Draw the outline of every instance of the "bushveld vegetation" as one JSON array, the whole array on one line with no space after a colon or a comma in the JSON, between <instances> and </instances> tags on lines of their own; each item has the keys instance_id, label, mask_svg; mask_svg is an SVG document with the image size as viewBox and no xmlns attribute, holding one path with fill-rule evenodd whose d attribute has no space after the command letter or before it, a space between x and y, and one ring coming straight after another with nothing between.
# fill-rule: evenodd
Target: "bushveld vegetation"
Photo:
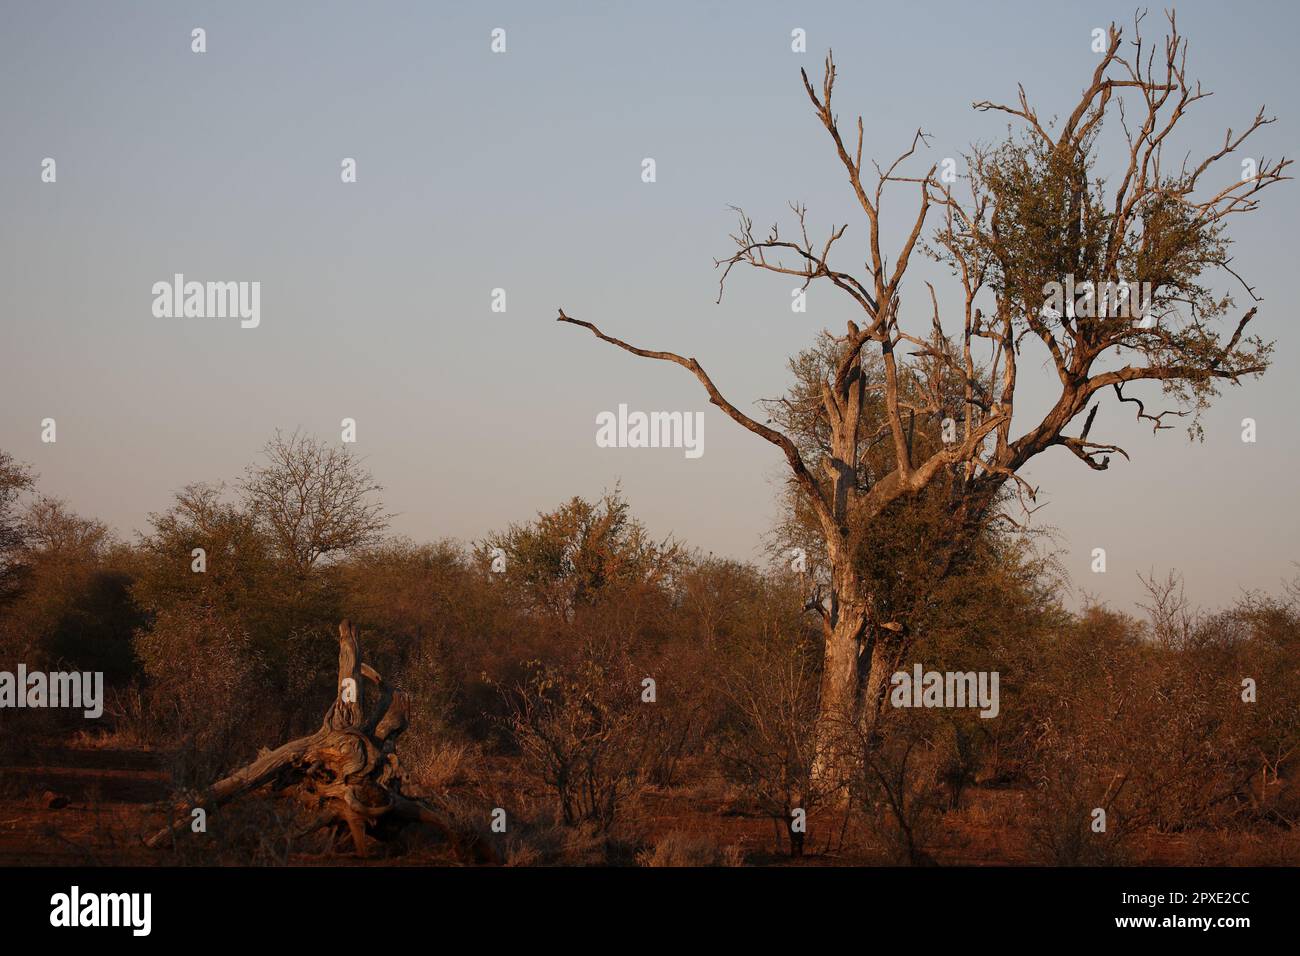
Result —
<instances>
[{"instance_id":1,"label":"bushveld vegetation","mask_svg":"<svg viewBox=\"0 0 1300 956\"><path fill-rule=\"evenodd\" d=\"M987 526L976 556L928 591L911 633L914 659L938 670L998 670L1002 677L1000 714L988 721L969 709L886 709L847 778L831 783L813 771L821 656L821 624L807 611L808 573L791 569L786 548L769 567L699 556L679 541L655 539L615 488L597 501L576 499L476 542L419 544L386 535L374 481L356 459L305 437L276 438L242 483L184 487L134 544L116 541L103 525L37 493L30 472L5 457L4 563L7 590L0 618L0 668L104 670L111 690L106 715L87 732L80 718L44 711L6 712L5 757L79 731L103 745L152 749L162 755L174 797L197 792L267 748L314 728L335 691L336 622L347 616L362 629L368 659L411 700L411 730L397 746L410 788L511 863L714 865L769 861L795 854L834 860L921 864L994 860L1083 864L1147 860L1161 839L1179 842L1188 861L1274 860L1300 811L1292 757L1300 741L1300 591L1249 595L1221 612L1196 612L1174 578L1149 582L1150 606L1140 617L1095 606L1066 610L1063 580L1039 543L1007 524ZM207 832L158 853L275 863L322 850L321 844L293 840L292 813L268 797L219 810ZM931 526L923 504L879 522L881 560L903 581ZM308 476L303 521L286 530L260 493L290 472ZM1107 810L1106 833L1093 831L1093 810ZM207 551L206 571L191 570L196 546ZM1256 682L1257 700L1243 701L1243 679ZM311 561L312 537L333 547ZM497 808L505 811L505 833L491 830ZM806 815L806 828L790 827L796 810ZM330 522L353 533L328 536Z\"/></svg>"}]
</instances>

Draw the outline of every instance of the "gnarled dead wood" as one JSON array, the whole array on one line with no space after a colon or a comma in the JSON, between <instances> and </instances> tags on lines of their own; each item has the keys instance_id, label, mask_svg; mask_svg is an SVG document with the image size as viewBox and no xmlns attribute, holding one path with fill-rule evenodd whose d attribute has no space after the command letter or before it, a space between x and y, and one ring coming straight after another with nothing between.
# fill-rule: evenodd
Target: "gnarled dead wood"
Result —
<instances>
[{"instance_id":1,"label":"gnarled dead wood","mask_svg":"<svg viewBox=\"0 0 1300 956\"><path fill-rule=\"evenodd\" d=\"M440 831L459 856L472 849L481 860L490 857L490 851L458 831L434 808L401 792L402 774L396 752L396 741L408 723L409 704L405 695L389 686L375 669L362 661L357 629L345 619L339 627L339 661L336 697L326 713L320 730L286 743L213 784L199 802L176 806L176 820L144 841L151 847L159 847L187 827L195 807L214 807L269 785L277 795L296 799L308 812L309 823L298 830L300 837L329 826L347 825L357 855L367 855L367 831L390 813L395 819L419 822ZM367 719L365 681L376 686L378 704Z\"/></svg>"}]
</instances>

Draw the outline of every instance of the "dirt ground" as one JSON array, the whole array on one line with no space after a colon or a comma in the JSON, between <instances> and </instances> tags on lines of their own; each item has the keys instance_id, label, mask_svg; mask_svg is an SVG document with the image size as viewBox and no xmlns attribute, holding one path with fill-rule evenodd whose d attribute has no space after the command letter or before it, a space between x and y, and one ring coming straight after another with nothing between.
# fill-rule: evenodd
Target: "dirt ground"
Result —
<instances>
[{"instance_id":1,"label":"dirt ground","mask_svg":"<svg viewBox=\"0 0 1300 956\"><path fill-rule=\"evenodd\" d=\"M296 865L450 865L458 861L436 837L414 833L365 860L355 858L348 847L312 851L275 845L276 819L244 810L239 825L266 833L262 855L245 857L146 849L141 840L165 823L170 787L165 755L135 748L66 740L29 747L0 764L0 866L164 865L260 862ZM842 817L825 814L810 820L805 856L794 861L784 852L773 822L746 810L708 786L651 790L639 798L634 812L637 841L649 847L671 832L729 848L747 865L879 865L890 860L866 835L846 830ZM1027 833L1016 825L1026 795L1014 789L968 789L961 809L944 814L924 845L937 864L950 866L1031 865L1037 862ZM1128 862L1150 865L1279 865L1300 863L1300 833L1277 828L1241 833L1144 834L1131 839Z\"/></svg>"}]
</instances>

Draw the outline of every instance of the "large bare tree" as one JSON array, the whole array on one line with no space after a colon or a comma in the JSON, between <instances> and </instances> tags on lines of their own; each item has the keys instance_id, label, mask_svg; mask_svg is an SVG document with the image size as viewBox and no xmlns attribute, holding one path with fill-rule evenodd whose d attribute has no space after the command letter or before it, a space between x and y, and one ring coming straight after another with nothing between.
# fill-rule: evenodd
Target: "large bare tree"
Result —
<instances>
[{"instance_id":1,"label":"large bare tree","mask_svg":"<svg viewBox=\"0 0 1300 956\"><path fill-rule=\"evenodd\" d=\"M1027 509L1036 491L1019 472L1037 455L1059 445L1098 471L1124 450L1090 437L1102 399L1129 403L1159 431L1170 414L1196 416L1217 393L1217 385L1264 372L1272 346L1246 333L1260 301L1234 268L1225 229L1232 217L1257 209L1259 191L1285 178L1291 160L1251 160L1246 173L1225 160L1271 120L1263 112L1192 163L1170 137L1206 93L1186 76L1186 45L1171 14L1163 43L1152 47L1142 39L1140 13L1128 44L1115 24L1086 88L1060 124L1042 121L1021 87L1016 104L976 103L974 109L1008 114L1016 128L998 146L972 148L963 175L950 182L935 163L922 173L905 173L927 141L920 130L900 157L867 175L862 156L868 131L859 116L854 142L845 138L831 103L837 69L829 54L820 91L801 70L807 97L836 151L866 226L868 258L861 278L830 263L847 226L833 227L822 242L809 238L804 207L797 206L794 239L774 229L760 238L742 211L733 254L719 261L725 283L734 266L745 265L810 283L828 282L859 306L862 316L839 337L815 413L826 436L824 453L810 459L794 437L752 417L726 398L696 358L638 347L560 311L559 321L583 327L604 341L640 357L679 364L699 379L711 401L736 422L783 451L794 487L813 513L824 539L829 592L808 602L821 619L825 639L819 722L819 764L828 768L841 730L871 731L885 699L889 673L910 640L906 621L882 619L853 557L864 532L894 501L926 491L941 477L952 483L945 551L952 555L1012 488ZM1014 413L1022 370L1051 369L1060 389L1046 414L1022 428ZM918 251L950 265L955 288L941 298L932 284L904 311L904 281ZM912 193L914 203L891 259L882 239L882 207L896 189ZM1092 174L1105 117L1118 121L1119 178L1111 184ZM1159 382L1171 407L1157 412L1124 387ZM1238 284L1252 305L1232 323L1233 298L1215 285ZM892 452L889 469L863 467L868 451L883 442ZM916 423L945 426L941 445L914 441ZM1051 308L1052 283L1069 291ZM1087 409L1081 428L1066 433Z\"/></svg>"}]
</instances>

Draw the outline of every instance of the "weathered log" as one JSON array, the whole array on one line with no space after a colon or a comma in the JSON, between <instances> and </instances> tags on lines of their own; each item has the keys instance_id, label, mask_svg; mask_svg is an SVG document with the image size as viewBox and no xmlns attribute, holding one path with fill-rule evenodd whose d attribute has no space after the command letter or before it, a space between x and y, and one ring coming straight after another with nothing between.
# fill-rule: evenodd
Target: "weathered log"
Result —
<instances>
[{"instance_id":1,"label":"weathered log","mask_svg":"<svg viewBox=\"0 0 1300 956\"><path fill-rule=\"evenodd\" d=\"M270 784L279 796L296 799L309 813L309 822L297 831L300 837L330 826L346 825L356 854L367 856L366 830L390 814L397 820L420 822L435 829L450 842L458 856L472 850L477 859L490 859L490 850L461 834L434 808L401 792L402 774L395 749L397 739L408 724L409 707L406 695L391 688L374 668L363 662L357 629L347 620L340 623L338 679L335 696L318 731L286 743L213 784L198 802L176 806L176 820L148 838L145 845L158 848L188 827L194 807L215 807ZM378 705L367 719L363 682L375 684Z\"/></svg>"}]
</instances>

